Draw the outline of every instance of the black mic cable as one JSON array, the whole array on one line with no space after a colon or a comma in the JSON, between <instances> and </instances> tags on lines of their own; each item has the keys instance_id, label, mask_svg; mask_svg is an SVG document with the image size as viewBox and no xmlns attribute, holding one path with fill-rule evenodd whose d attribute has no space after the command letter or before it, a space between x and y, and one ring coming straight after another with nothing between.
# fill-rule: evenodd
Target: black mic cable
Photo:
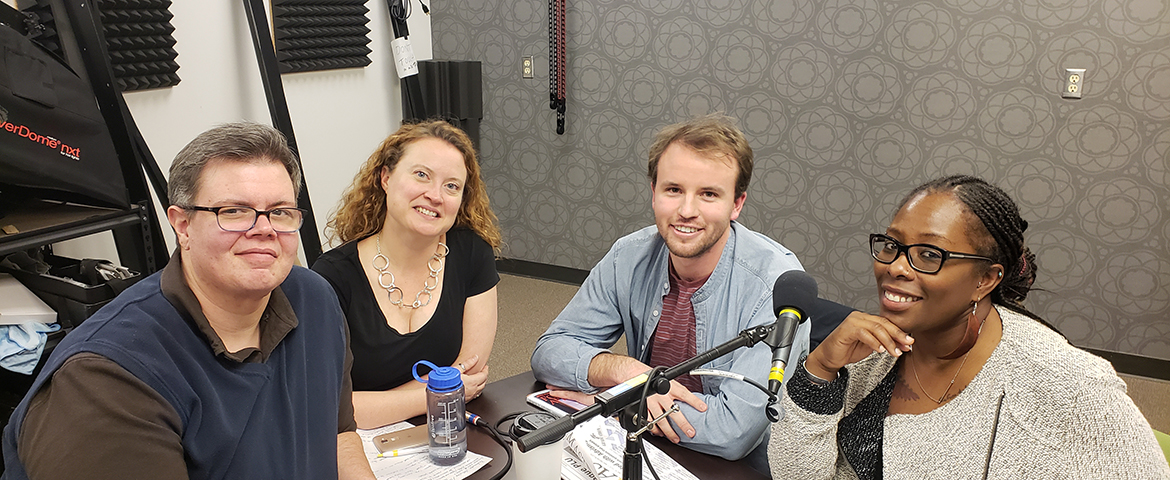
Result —
<instances>
[{"instance_id":1,"label":"black mic cable","mask_svg":"<svg viewBox=\"0 0 1170 480\"><path fill-rule=\"evenodd\" d=\"M510 444L506 443L501 437L497 430L489 422L478 415L465 410L465 417L467 424L479 427L487 431L494 441L505 450L507 458L504 468L499 472L491 477L490 480L500 480L510 469L513 463L513 455Z\"/></svg>"},{"instance_id":2,"label":"black mic cable","mask_svg":"<svg viewBox=\"0 0 1170 480\"><path fill-rule=\"evenodd\" d=\"M766 387L753 379L737 373L720 370L708 369L695 369L690 372L689 375L704 376L715 376L742 381L758 389L769 396L769 403L774 403L777 396Z\"/></svg>"},{"instance_id":3,"label":"black mic cable","mask_svg":"<svg viewBox=\"0 0 1170 480\"><path fill-rule=\"evenodd\" d=\"M392 18L399 21L404 22L408 19L411 13L411 5L410 0L390 0L388 4L389 13ZM408 35L408 32L401 32L403 37L404 36ZM396 38L399 31L395 30Z\"/></svg>"},{"instance_id":4,"label":"black mic cable","mask_svg":"<svg viewBox=\"0 0 1170 480\"><path fill-rule=\"evenodd\" d=\"M637 424L638 414L645 414L647 424L644 426L648 426L650 418L649 412L647 412L645 403L650 393L651 381L647 381L643 383L641 396L634 419ZM655 480L660 480L659 477L650 461L650 457L643 445L638 452L646 466L647 466ZM665 367L654 367L649 374L649 378L653 379L660 373L666 370ZM637 472L640 479L641 472ZM644 425L635 425L641 427ZM623 472L628 474L630 472Z\"/></svg>"}]
</instances>

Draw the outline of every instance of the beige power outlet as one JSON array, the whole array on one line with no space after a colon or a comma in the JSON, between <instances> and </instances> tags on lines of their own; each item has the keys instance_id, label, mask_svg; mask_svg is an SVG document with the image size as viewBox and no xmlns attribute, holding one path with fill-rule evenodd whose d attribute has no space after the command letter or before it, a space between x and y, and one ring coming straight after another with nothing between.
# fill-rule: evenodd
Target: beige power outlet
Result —
<instances>
[{"instance_id":1,"label":"beige power outlet","mask_svg":"<svg viewBox=\"0 0 1170 480\"><path fill-rule=\"evenodd\" d=\"M1062 94L1062 98L1082 98L1084 87L1085 73L1085 69L1075 68L1065 68L1065 85Z\"/></svg>"}]
</instances>

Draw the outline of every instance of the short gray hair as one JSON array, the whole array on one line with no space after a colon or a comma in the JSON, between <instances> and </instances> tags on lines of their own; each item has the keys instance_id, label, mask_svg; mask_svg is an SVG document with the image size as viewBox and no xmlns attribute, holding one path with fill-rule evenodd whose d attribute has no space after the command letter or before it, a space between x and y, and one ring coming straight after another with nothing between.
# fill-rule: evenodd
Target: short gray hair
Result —
<instances>
[{"instance_id":1,"label":"short gray hair","mask_svg":"<svg viewBox=\"0 0 1170 480\"><path fill-rule=\"evenodd\" d=\"M209 161L219 159L248 163L280 163L288 173L294 189L294 195L299 196L302 178L299 162L289 147L284 135L270 126L251 122L239 122L219 125L198 135L177 154L169 170L168 187L168 200L172 206L191 206L196 195L203 170Z\"/></svg>"}]
</instances>

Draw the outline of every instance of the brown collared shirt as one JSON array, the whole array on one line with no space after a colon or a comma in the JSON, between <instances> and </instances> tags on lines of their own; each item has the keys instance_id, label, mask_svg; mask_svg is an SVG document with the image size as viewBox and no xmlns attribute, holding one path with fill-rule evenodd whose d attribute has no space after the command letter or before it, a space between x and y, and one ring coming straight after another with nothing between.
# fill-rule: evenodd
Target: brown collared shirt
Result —
<instances>
[{"instance_id":1,"label":"brown collared shirt","mask_svg":"<svg viewBox=\"0 0 1170 480\"><path fill-rule=\"evenodd\" d=\"M179 415L162 396L110 359L94 353L79 353L67 359L31 401L20 431L18 449L22 463L31 478L63 478L114 479L153 478L186 479L187 471L181 441L182 427ZM175 308L203 334L214 354L228 361L242 363L263 363L299 321L280 287L274 290L260 320L260 346L229 353L203 313L199 303L184 278L180 257L177 251L163 271L160 281L162 293ZM347 345L338 421L338 434L356 429L353 413L350 374L352 359ZM67 459L59 452L70 452Z\"/></svg>"}]
</instances>

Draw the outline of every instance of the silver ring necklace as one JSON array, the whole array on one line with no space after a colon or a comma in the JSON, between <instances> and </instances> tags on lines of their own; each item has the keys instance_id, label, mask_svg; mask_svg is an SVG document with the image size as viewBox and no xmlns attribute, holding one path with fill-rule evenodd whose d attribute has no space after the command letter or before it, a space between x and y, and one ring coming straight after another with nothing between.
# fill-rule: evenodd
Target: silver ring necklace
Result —
<instances>
[{"instance_id":1,"label":"silver ring necklace","mask_svg":"<svg viewBox=\"0 0 1170 480\"><path fill-rule=\"evenodd\" d=\"M425 280L423 289L419 291L411 304L404 304L404 293L400 287L396 286L394 274L389 271L390 261L381 251L380 244L381 232L376 239L377 254L373 257L371 266L379 272L378 283L387 293L387 297L391 304L403 308L407 307L417 309L429 304L432 299L432 292L438 285L437 275L444 269L445 258L449 252L449 248L443 243L439 241L437 249L428 262L429 278ZM389 282L384 281L389 276ZM422 300L425 293L425 301Z\"/></svg>"}]
</instances>

